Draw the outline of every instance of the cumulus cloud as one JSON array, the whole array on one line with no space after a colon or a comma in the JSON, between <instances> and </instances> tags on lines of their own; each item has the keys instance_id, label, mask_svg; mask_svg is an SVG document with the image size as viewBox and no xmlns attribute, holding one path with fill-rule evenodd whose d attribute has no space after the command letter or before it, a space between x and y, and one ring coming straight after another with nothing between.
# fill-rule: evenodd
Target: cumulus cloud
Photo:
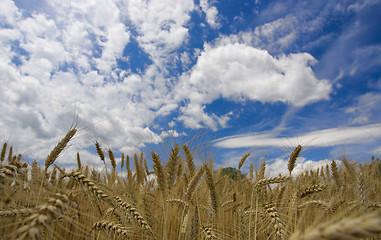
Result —
<instances>
[{"instance_id":1,"label":"cumulus cloud","mask_svg":"<svg viewBox=\"0 0 381 240\"><path fill-rule=\"evenodd\" d=\"M214 47L207 45L189 75L183 77L183 82L179 84L177 91L179 99L185 96L189 99L189 103L181 109L183 116L179 119L184 120L189 127L199 128L203 125L213 128L217 127L219 121L224 122L224 119L217 116L210 116L204 112L205 105L208 104L221 97L233 101L248 100L264 102L283 102L298 106L303 106L313 102L329 98L329 94L331 91L331 85L328 80L317 80L310 66L316 62L312 56L306 53L284 55L277 57L270 55L267 51L258 49L244 44L232 44L228 43Z\"/></svg>"},{"instance_id":2,"label":"cumulus cloud","mask_svg":"<svg viewBox=\"0 0 381 240\"><path fill-rule=\"evenodd\" d=\"M21 13L18 10L13 0L5 0L3 1L2 2L2 6L0 10L0 22L1 22L0 26L4 26L7 27L14 25L19 18L21 17Z\"/></svg>"},{"instance_id":3,"label":"cumulus cloud","mask_svg":"<svg viewBox=\"0 0 381 240\"><path fill-rule=\"evenodd\" d=\"M166 131L162 131L160 135L163 138L169 137L173 137L175 138L180 136L180 134L175 130L170 130Z\"/></svg>"},{"instance_id":4,"label":"cumulus cloud","mask_svg":"<svg viewBox=\"0 0 381 240\"><path fill-rule=\"evenodd\" d=\"M150 66L142 75L132 74L118 68L117 60L124 57L123 52L131 37L129 29L124 20L128 17L119 10L118 1L74 1L69 4L58 1L50 1L43 10L35 11L31 14L23 16L22 11L10 1L5 2L6 11L0 10L0 18L5 25L1 25L0 34L0 70L1 86L0 107L3 113L0 118L1 134L9 137L9 143L24 149L25 154L35 159L44 159L57 142L59 136L64 136L74 120L73 115L79 114L79 127L81 133L64 155L92 145L94 141L105 142L116 149L128 152L141 147L147 142L158 143L163 139L149 128L156 116L166 115L178 106L171 99L166 81L156 66ZM72 158L74 154L59 161L63 163ZM177 14L178 18L182 12Z\"/></svg>"},{"instance_id":5,"label":"cumulus cloud","mask_svg":"<svg viewBox=\"0 0 381 240\"><path fill-rule=\"evenodd\" d=\"M188 35L188 28L185 26L190 19L190 14L194 9L194 2L191 0L151 0L147 1L139 0L128 1L127 9L130 21L133 23L138 33L137 39L141 47L151 56L151 60L163 70L168 61L172 51L178 48L187 41Z\"/></svg>"},{"instance_id":6,"label":"cumulus cloud","mask_svg":"<svg viewBox=\"0 0 381 240\"><path fill-rule=\"evenodd\" d=\"M304 146L324 147L348 144L354 144L360 142L369 142L374 140L374 137L381 137L381 128L380 124L373 124L357 127L339 127L309 132L295 137L284 138L275 136L272 134L254 133L246 135L240 135L227 137L215 140L214 146L222 148L241 148L257 146L263 146L282 147L285 141L292 143L290 144L298 145L298 143L302 142Z\"/></svg>"},{"instance_id":7,"label":"cumulus cloud","mask_svg":"<svg viewBox=\"0 0 381 240\"><path fill-rule=\"evenodd\" d=\"M212 28L217 28L221 27L221 25L218 21L218 11L216 7L211 5L210 1L206 0L200 0L200 4L201 10L205 13L207 22Z\"/></svg>"}]
</instances>

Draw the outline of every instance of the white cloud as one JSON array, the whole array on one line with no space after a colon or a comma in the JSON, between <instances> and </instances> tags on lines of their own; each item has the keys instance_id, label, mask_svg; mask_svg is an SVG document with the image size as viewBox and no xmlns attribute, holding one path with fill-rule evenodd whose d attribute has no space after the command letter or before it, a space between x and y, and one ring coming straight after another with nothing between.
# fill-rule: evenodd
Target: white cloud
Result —
<instances>
[{"instance_id":1,"label":"white cloud","mask_svg":"<svg viewBox=\"0 0 381 240\"><path fill-rule=\"evenodd\" d=\"M5 25L10 25L10 26L14 25L17 20L21 17L21 13L18 10L14 2L14 1L9 0L5 0L1 2L2 7L0 9L0 22Z\"/></svg>"},{"instance_id":2,"label":"white cloud","mask_svg":"<svg viewBox=\"0 0 381 240\"><path fill-rule=\"evenodd\" d=\"M129 29L122 20L127 18L117 5L117 1L73 1L68 4L61 1L50 1L45 12L37 12L24 18L13 4L6 13L0 12L0 19L5 13L9 28L0 28L0 75L2 82L0 89L2 93L0 107L3 113L0 118L1 134L9 137L9 143L23 149L28 156L42 161L57 142L59 137L63 137L73 121L73 115L79 114L79 134L71 147L63 155L60 163L74 162L75 151L91 145L97 140L121 151L133 151L149 142L157 143L161 141L161 137L148 128L157 116L166 115L178 106L171 99L167 82L155 66L148 67L144 75L132 74L117 68L116 60L122 57L123 51L130 38ZM20 66L13 64L13 56L20 56ZM22 49L25 54L16 53L14 49ZM180 16L186 20L190 17ZM10 47L17 41L17 45ZM179 11L178 17L183 13Z\"/></svg>"},{"instance_id":3,"label":"white cloud","mask_svg":"<svg viewBox=\"0 0 381 240\"><path fill-rule=\"evenodd\" d=\"M162 131L160 135L162 139L163 138L170 137L175 138L180 136L180 134L175 130L170 130L166 131Z\"/></svg>"},{"instance_id":4,"label":"white cloud","mask_svg":"<svg viewBox=\"0 0 381 240\"><path fill-rule=\"evenodd\" d=\"M89 71L91 66L85 61L95 64L102 74L107 75L116 67L116 60L122 57L123 51L130 39L130 32L122 21L125 13L121 12L117 1L106 1L98 0L96 1L84 1L72 2L70 5L57 1L53 3L55 9L59 9L60 14L54 17L57 21L59 25L63 24L64 36L65 44L67 48L72 50L71 54L75 54L74 57L79 57L80 66ZM101 53L100 56L94 56L100 48ZM89 56L87 59L85 56Z\"/></svg>"},{"instance_id":5,"label":"white cloud","mask_svg":"<svg viewBox=\"0 0 381 240\"><path fill-rule=\"evenodd\" d=\"M133 23L139 35L137 39L140 45L151 57L154 63L160 67L163 67L169 60L170 53L181 46L188 39L188 30L185 26L190 19L190 14L194 9L194 4L192 0L151 0L147 1L139 0L132 0L128 2L127 9L130 21Z\"/></svg>"},{"instance_id":6,"label":"white cloud","mask_svg":"<svg viewBox=\"0 0 381 240\"><path fill-rule=\"evenodd\" d=\"M305 53L285 55L278 57L273 57L266 51L242 44L232 44L228 43L214 47L207 45L193 68L188 75L183 76L182 81L176 89L177 98L180 99L184 98L189 99L189 103L184 106L181 110L183 114L180 118L189 127L197 128L203 125L216 129L221 118L217 116L210 116L204 112L205 105L221 97L233 101L248 100L264 102L282 102L289 103L296 106L303 106L313 102L329 98L329 94L331 90L331 84L326 80L319 80L315 77L310 65L317 61L310 55Z\"/></svg>"},{"instance_id":7,"label":"white cloud","mask_svg":"<svg viewBox=\"0 0 381 240\"><path fill-rule=\"evenodd\" d=\"M315 45L320 42L319 46L333 40L335 36L331 33L327 33L324 29L328 26L330 21L339 18L349 12L345 9L352 3L341 3L325 1L311 2L306 5L306 1L294 0L289 0L268 5L267 9L262 9L257 14L256 19L261 24L257 26L251 31L242 31L234 35L226 36L222 36L222 42L228 40L232 43L242 43L266 50L273 54L281 54L285 52L293 52L302 50L307 51L317 46ZM292 5L292 9L288 7Z\"/></svg>"},{"instance_id":8,"label":"white cloud","mask_svg":"<svg viewBox=\"0 0 381 240\"><path fill-rule=\"evenodd\" d=\"M377 113L381 110L380 107L379 103L381 102L381 94L376 93L372 92L368 92L358 97L354 105L346 109L345 113L349 113L353 115L353 119L352 117L351 122L353 124L365 124L369 122L371 118L377 117Z\"/></svg>"},{"instance_id":9,"label":"white cloud","mask_svg":"<svg viewBox=\"0 0 381 240\"><path fill-rule=\"evenodd\" d=\"M289 142L294 145L298 145L301 141L305 147L309 146L322 147L350 144L370 142L374 141L374 137L381 137L381 126L378 124L372 124L359 127L343 127L333 128L309 132L299 136L284 138L271 135L273 134L254 133L246 135L240 135L227 137L215 140L214 146L222 148L241 148L257 146L265 146L282 147L284 142Z\"/></svg>"},{"instance_id":10,"label":"white cloud","mask_svg":"<svg viewBox=\"0 0 381 240\"><path fill-rule=\"evenodd\" d=\"M111 72L112 67L116 66L116 59L122 57L123 51L128 42L129 42L130 36L129 32L127 32L125 25L120 23L114 25L108 29L106 38L108 38L106 42L100 44L103 46L102 57L97 60L98 67L102 72L107 73Z\"/></svg>"},{"instance_id":11,"label":"white cloud","mask_svg":"<svg viewBox=\"0 0 381 240\"><path fill-rule=\"evenodd\" d=\"M221 25L218 21L218 11L216 7L211 5L211 3L207 0L200 0L200 6L202 10L206 15L206 19L209 25L213 28L217 28L221 27Z\"/></svg>"}]
</instances>

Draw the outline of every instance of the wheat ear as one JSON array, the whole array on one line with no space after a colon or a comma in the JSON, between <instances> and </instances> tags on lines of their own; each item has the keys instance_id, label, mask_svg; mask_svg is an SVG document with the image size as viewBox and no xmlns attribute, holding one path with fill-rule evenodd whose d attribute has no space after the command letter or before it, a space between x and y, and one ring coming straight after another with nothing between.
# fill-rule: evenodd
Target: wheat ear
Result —
<instances>
[{"instance_id":1,"label":"wheat ear","mask_svg":"<svg viewBox=\"0 0 381 240\"><path fill-rule=\"evenodd\" d=\"M341 183L339 174L336 162L333 160L332 159L331 166L332 175L337 185L337 186L341 186Z\"/></svg>"},{"instance_id":2,"label":"wheat ear","mask_svg":"<svg viewBox=\"0 0 381 240\"><path fill-rule=\"evenodd\" d=\"M217 214L218 206L218 199L215 185L213 177L213 171L210 167L206 166L205 169L206 178L205 179L207 184L209 188L211 201L211 206L213 210L214 214Z\"/></svg>"},{"instance_id":3,"label":"wheat ear","mask_svg":"<svg viewBox=\"0 0 381 240\"><path fill-rule=\"evenodd\" d=\"M191 201L193 194L194 191L196 187L204 172L206 165L205 163L204 166L203 164L194 176L193 176L188 185L186 193L186 201L189 202Z\"/></svg>"},{"instance_id":4,"label":"wheat ear","mask_svg":"<svg viewBox=\"0 0 381 240\"><path fill-rule=\"evenodd\" d=\"M276 238L284 239L283 238L284 225L279 216L279 214L277 210L274 206L270 205L266 205L265 207L264 205L264 209L271 222L274 227L275 231L275 234Z\"/></svg>"},{"instance_id":5,"label":"wheat ear","mask_svg":"<svg viewBox=\"0 0 381 240\"><path fill-rule=\"evenodd\" d=\"M266 165L266 163L264 159L261 164L260 169L258 175L258 180L260 179L264 179L265 175Z\"/></svg>"},{"instance_id":6,"label":"wheat ear","mask_svg":"<svg viewBox=\"0 0 381 240\"><path fill-rule=\"evenodd\" d=\"M113 170L113 172L115 172L116 166L116 162L115 157L112 150L110 149L109 148L108 152L110 160Z\"/></svg>"},{"instance_id":7,"label":"wheat ear","mask_svg":"<svg viewBox=\"0 0 381 240\"><path fill-rule=\"evenodd\" d=\"M47 203L39 206L36 213L27 218L26 221L28 224L18 229L16 233L19 239L32 239L34 240L41 239L42 229L47 226L51 221L64 214L65 210L71 206L74 206L66 195L56 193L54 196L49 199Z\"/></svg>"},{"instance_id":8,"label":"wheat ear","mask_svg":"<svg viewBox=\"0 0 381 240\"><path fill-rule=\"evenodd\" d=\"M158 186L159 190L160 190L164 193L166 190L166 177L162 166L161 163L159 156L154 152L152 152L152 159L154 163L154 167L155 173L157 177Z\"/></svg>"},{"instance_id":9,"label":"wheat ear","mask_svg":"<svg viewBox=\"0 0 381 240\"><path fill-rule=\"evenodd\" d=\"M300 198L304 198L306 196L316 192L323 191L326 186L327 185L321 184L316 184L318 185L314 185L306 187L305 188L300 190L297 192L297 196Z\"/></svg>"},{"instance_id":10,"label":"wheat ear","mask_svg":"<svg viewBox=\"0 0 381 240\"><path fill-rule=\"evenodd\" d=\"M307 202L306 202L298 206L298 210L299 209L309 206L315 206L320 208L326 211L327 212L331 211L330 210L328 203L325 202L320 200L312 200Z\"/></svg>"},{"instance_id":11,"label":"wheat ear","mask_svg":"<svg viewBox=\"0 0 381 240\"><path fill-rule=\"evenodd\" d=\"M0 211L0 217L10 217L19 215L22 216L27 216L33 214L31 213L35 213L35 209L11 209L13 210L8 210Z\"/></svg>"},{"instance_id":12,"label":"wheat ear","mask_svg":"<svg viewBox=\"0 0 381 240\"><path fill-rule=\"evenodd\" d=\"M177 205L181 205L185 208L189 207L188 206L188 203L186 201L179 199L167 199L166 202L174 204L173 203L179 204Z\"/></svg>"},{"instance_id":13,"label":"wheat ear","mask_svg":"<svg viewBox=\"0 0 381 240\"><path fill-rule=\"evenodd\" d=\"M100 221L93 224L93 229L102 230L107 230L111 232L113 232L117 235L124 237L128 235L129 234L129 230L127 227L123 227L121 224L117 224L111 221Z\"/></svg>"},{"instance_id":14,"label":"wheat ear","mask_svg":"<svg viewBox=\"0 0 381 240\"><path fill-rule=\"evenodd\" d=\"M0 157L1 163L2 164L5 159L5 156L7 147L7 143L4 143L3 146Z\"/></svg>"},{"instance_id":15,"label":"wheat ear","mask_svg":"<svg viewBox=\"0 0 381 240\"><path fill-rule=\"evenodd\" d=\"M80 159L80 155L78 151L77 154L77 161L78 169L81 170L82 168L81 160Z\"/></svg>"},{"instance_id":16,"label":"wheat ear","mask_svg":"<svg viewBox=\"0 0 381 240\"><path fill-rule=\"evenodd\" d=\"M246 160L250 155L250 153L246 153L248 154L245 154L242 158L239 163L238 167L239 171Z\"/></svg>"},{"instance_id":17,"label":"wheat ear","mask_svg":"<svg viewBox=\"0 0 381 240\"><path fill-rule=\"evenodd\" d=\"M288 169L290 174L290 176L294 168L296 160L299 155L299 154L302 149L301 145L298 145L294 150L290 157L288 164Z\"/></svg>"},{"instance_id":18,"label":"wheat ear","mask_svg":"<svg viewBox=\"0 0 381 240\"><path fill-rule=\"evenodd\" d=\"M63 150L67 145L69 141L70 141L77 131L77 130L78 129L74 128L70 130L65 136L55 147L50 153L47 157L45 161L45 172L47 172L48 167L54 163L58 156Z\"/></svg>"},{"instance_id":19,"label":"wheat ear","mask_svg":"<svg viewBox=\"0 0 381 240\"><path fill-rule=\"evenodd\" d=\"M261 186L269 184L279 183L287 181L291 179L291 177L289 176L279 176L281 177L277 177L265 178L261 179L256 182L255 185L258 191Z\"/></svg>"},{"instance_id":20,"label":"wheat ear","mask_svg":"<svg viewBox=\"0 0 381 240\"><path fill-rule=\"evenodd\" d=\"M192 178L195 173L195 165L192 154L189 149L187 145L185 143L183 146L184 154L185 152L186 161L188 168L190 176L190 178L191 176Z\"/></svg>"},{"instance_id":21,"label":"wheat ear","mask_svg":"<svg viewBox=\"0 0 381 240\"><path fill-rule=\"evenodd\" d=\"M108 230L109 232L113 232L117 235L124 237L126 237L128 233L129 235L128 228L124 227L120 224L115 223L110 221L100 221L93 224L93 229L102 230Z\"/></svg>"},{"instance_id":22,"label":"wheat ear","mask_svg":"<svg viewBox=\"0 0 381 240\"><path fill-rule=\"evenodd\" d=\"M129 204L121 199L120 197L116 196L115 195L114 199L123 210L128 214L137 222L138 226L148 231L148 232L152 233L151 227L150 227L146 221L137 210L138 209L134 208L131 204Z\"/></svg>"},{"instance_id":23,"label":"wheat ear","mask_svg":"<svg viewBox=\"0 0 381 240\"><path fill-rule=\"evenodd\" d=\"M102 191L98 186L96 186L94 182L87 178L79 171L73 171L69 173L65 176L69 177L82 184L90 190L94 195L103 200L109 203L113 206L114 206L114 204L107 194Z\"/></svg>"},{"instance_id":24,"label":"wheat ear","mask_svg":"<svg viewBox=\"0 0 381 240\"><path fill-rule=\"evenodd\" d=\"M175 147L172 148L168 164L168 170L167 174L168 178L168 186L169 190L171 189L174 183L176 174L177 166L177 165L179 161L179 156L178 156L180 149L177 143L175 146Z\"/></svg>"},{"instance_id":25,"label":"wheat ear","mask_svg":"<svg viewBox=\"0 0 381 240\"><path fill-rule=\"evenodd\" d=\"M205 235L205 239L208 240L217 239L217 237L210 226L205 226L201 227L201 228Z\"/></svg>"}]
</instances>

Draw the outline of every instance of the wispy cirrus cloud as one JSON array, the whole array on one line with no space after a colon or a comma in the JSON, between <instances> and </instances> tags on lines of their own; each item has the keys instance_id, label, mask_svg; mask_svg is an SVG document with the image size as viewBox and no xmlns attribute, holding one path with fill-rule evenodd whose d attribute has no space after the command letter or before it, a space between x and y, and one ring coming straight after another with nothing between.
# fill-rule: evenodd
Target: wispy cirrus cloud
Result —
<instances>
[{"instance_id":1,"label":"wispy cirrus cloud","mask_svg":"<svg viewBox=\"0 0 381 240\"><path fill-rule=\"evenodd\" d=\"M221 148L244 148L257 146L258 147L262 146L277 147L283 147L283 143L287 141L288 142L295 145L302 143L303 146L308 147L308 146L321 147L335 146L339 145L354 144L360 142L364 143L368 141L374 141L374 137L378 138L381 137L381 124L371 124L369 125L354 127L340 127L313 131L293 137L284 138L277 136L275 136L271 133L252 133L250 134L225 137L214 141L214 146Z\"/></svg>"}]
</instances>

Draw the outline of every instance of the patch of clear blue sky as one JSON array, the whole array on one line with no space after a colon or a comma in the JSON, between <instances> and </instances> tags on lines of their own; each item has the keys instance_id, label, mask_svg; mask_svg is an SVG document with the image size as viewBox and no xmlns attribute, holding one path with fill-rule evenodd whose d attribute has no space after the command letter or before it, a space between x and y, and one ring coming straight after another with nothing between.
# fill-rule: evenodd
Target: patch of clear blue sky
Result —
<instances>
[{"instance_id":1,"label":"patch of clear blue sky","mask_svg":"<svg viewBox=\"0 0 381 240\"><path fill-rule=\"evenodd\" d=\"M135 37L131 37L129 42L124 49L123 53L123 57L127 57L126 59L122 58L117 59L117 63L119 68L123 69L127 69L131 71L133 73L141 74L147 67L148 66L152 64L152 62L149 55L140 47L138 42L136 41Z\"/></svg>"},{"instance_id":2,"label":"patch of clear blue sky","mask_svg":"<svg viewBox=\"0 0 381 240\"><path fill-rule=\"evenodd\" d=\"M12 51L14 51L16 53L13 58L12 61L16 66L18 66L22 65L22 58L24 58L29 59L29 55L30 55L26 50L20 47L20 42L18 41L12 41L11 46Z\"/></svg>"},{"instance_id":3,"label":"patch of clear blue sky","mask_svg":"<svg viewBox=\"0 0 381 240\"><path fill-rule=\"evenodd\" d=\"M221 20L222 27L219 31L223 34L233 34L237 33L241 31L246 31L250 28L255 28L255 23L253 22L255 15L256 17L256 12L255 1L242 1L229 0L225 1L221 1L215 4L220 14L223 16Z\"/></svg>"}]
</instances>

